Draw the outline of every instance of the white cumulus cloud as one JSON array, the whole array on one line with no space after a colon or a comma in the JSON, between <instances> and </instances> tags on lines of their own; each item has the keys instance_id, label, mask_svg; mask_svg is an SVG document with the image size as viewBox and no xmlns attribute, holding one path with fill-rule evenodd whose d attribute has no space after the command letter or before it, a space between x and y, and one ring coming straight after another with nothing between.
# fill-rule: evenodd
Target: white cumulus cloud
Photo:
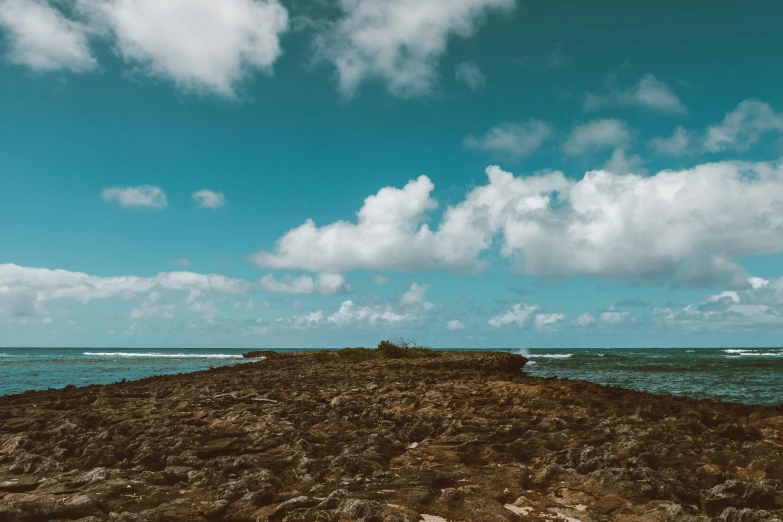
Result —
<instances>
[{"instance_id":1,"label":"white cumulus cloud","mask_svg":"<svg viewBox=\"0 0 783 522\"><path fill-rule=\"evenodd\" d=\"M609 88L607 93L601 94L588 93L585 98L584 109L588 111L596 110L608 107L640 106L660 112L672 114L682 114L688 111L679 98L668 85L660 81L653 74L644 74L637 83L627 89Z\"/></svg>"},{"instance_id":2,"label":"white cumulus cloud","mask_svg":"<svg viewBox=\"0 0 783 522\"><path fill-rule=\"evenodd\" d=\"M256 72L271 73L274 64L281 54L280 37L288 29L288 11L276 0L76 0L69 2L50 0L0 0L0 23L10 35L12 61L40 71L65 70L80 72L96 68L98 64L90 49L90 39L108 43L124 61L136 71L172 82L184 91L235 97L237 88L243 79Z\"/></svg>"},{"instance_id":3,"label":"white cumulus cloud","mask_svg":"<svg viewBox=\"0 0 783 522\"><path fill-rule=\"evenodd\" d=\"M109 187L102 190L101 196L104 201L109 202L115 202L124 208L161 210L167 206L166 194L160 187L147 185L132 187Z\"/></svg>"},{"instance_id":4,"label":"white cumulus cloud","mask_svg":"<svg viewBox=\"0 0 783 522\"><path fill-rule=\"evenodd\" d=\"M446 328L449 330L454 331L461 330L465 328L464 324L460 321L455 319L456 320L451 320L446 324Z\"/></svg>"},{"instance_id":5,"label":"white cumulus cloud","mask_svg":"<svg viewBox=\"0 0 783 522\"><path fill-rule=\"evenodd\" d=\"M652 139L649 144L654 150L663 155L674 156L682 156L691 152L692 142L692 138L689 132L681 126L677 126L670 137L660 137Z\"/></svg>"},{"instance_id":6,"label":"white cumulus cloud","mask_svg":"<svg viewBox=\"0 0 783 522\"><path fill-rule=\"evenodd\" d=\"M577 326L584 327L588 326L592 324L596 323L596 318L591 314L587 313L583 313L578 316L574 322Z\"/></svg>"},{"instance_id":7,"label":"white cumulus cloud","mask_svg":"<svg viewBox=\"0 0 783 522\"><path fill-rule=\"evenodd\" d=\"M83 0L88 6L93 23L104 27L122 58L147 74L174 82L179 87L188 91L209 92L233 98L238 83L251 73L258 71L268 73L281 53L280 35L288 29L288 12L277 0Z\"/></svg>"},{"instance_id":8,"label":"white cumulus cloud","mask_svg":"<svg viewBox=\"0 0 783 522\"><path fill-rule=\"evenodd\" d=\"M697 304L690 305L680 308L657 308L652 312L656 321L668 327L678 327L690 330L718 329L736 331L756 331L761 327L783 328L783 278L768 280L752 276L748 281L745 290L727 290L707 297Z\"/></svg>"},{"instance_id":9,"label":"white cumulus cloud","mask_svg":"<svg viewBox=\"0 0 783 522\"><path fill-rule=\"evenodd\" d=\"M555 329L559 322L565 319L565 315L558 313L540 313L535 316L534 323L535 328L539 330L550 330Z\"/></svg>"},{"instance_id":10,"label":"white cumulus cloud","mask_svg":"<svg viewBox=\"0 0 783 522\"><path fill-rule=\"evenodd\" d=\"M7 30L10 47L9 58L14 63L26 66L33 70L42 72L63 70L78 73L92 70L97 67L97 62L90 50L87 27L78 21L67 18L62 12L51 5L45 0L0 0L0 26Z\"/></svg>"},{"instance_id":11,"label":"white cumulus cloud","mask_svg":"<svg viewBox=\"0 0 783 522\"><path fill-rule=\"evenodd\" d=\"M384 82L391 93L399 97L414 97L428 94L437 80L436 68L440 57L446 50L449 38L455 36L466 38L472 35L488 12L512 10L515 0L337 0L343 16L318 35L317 41L318 57L333 64L338 74L340 91L347 96L353 95L359 85L369 79L378 79Z\"/></svg>"},{"instance_id":12,"label":"white cumulus cloud","mask_svg":"<svg viewBox=\"0 0 783 522\"><path fill-rule=\"evenodd\" d=\"M436 231L425 224L426 213L438 204L429 197L434 185L424 176L400 189L387 187L366 199L356 223L341 221L318 228L311 220L285 234L277 243L274 252L259 252L254 258L258 266L338 273L355 270L477 269L484 265L480 255L490 249L498 236L501 255L512 260L517 271L537 276L587 276L611 278L651 278L675 276L680 284L694 286L744 280L746 276L734 259L783 251L783 167L780 162L725 162L701 164L686 170L659 172L653 175L618 174L604 170L589 171L580 179L566 179L559 171L519 177L493 166L487 169L488 182L469 191L464 200L445 210Z\"/></svg>"},{"instance_id":13,"label":"white cumulus cloud","mask_svg":"<svg viewBox=\"0 0 783 522\"><path fill-rule=\"evenodd\" d=\"M346 300L341 305L338 311L327 318L327 322L338 326L357 325L367 325L371 326L380 325L393 325L415 321L417 318L410 313L401 313L394 310L390 305L380 306L365 306L357 305L350 300Z\"/></svg>"},{"instance_id":14,"label":"white cumulus cloud","mask_svg":"<svg viewBox=\"0 0 783 522\"><path fill-rule=\"evenodd\" d=\"M536 305L528 305L523 303L513 304L511 309L501 314L494 316L488 320L488 324L493 327L498 328L505 326L509 326L524 327L529 320L541 309Z\"/></svg>"},{"instance_id":15,"label":"white cumulus cloud","mask_svg":"<svg viewBox=\"0 0 783 522\"><path fill-rule=\"evenodd\" d=\"M603 169L618 175L637 174L642 174L646 173L641 156L634 154L628 154L624 148L616 148L613 152L610 158L605 164Z\"/></svg>"},{"instance_id":16,"label":"white cumulus cloud","mask_svg":"<svg viewBox=\"0 0 783 522\"><path fill-rule=\"evenodd\" d=\"M201 274L190 272L162 272L152 277L124 276L105 277L59 269L36 268L21 266L14 264L0 264L0 296L20 291L32 292L37 300L44 301L67 300L85 303L97 300L110 299L129 299L155 291L165 290L186 291L193 289L205 292L212 292L226 294L243 294L253 286L245 281L216 274Z\"/></svg>"},{"instance_id":17,"label":"white cumulus cloud","mask_svg":"<svg viewBox=\"0 0 783 522\"><path fill-rule=\"evenodd\" d=\"M425 267L430 262L430 254L426 247L431 240L432 233L426 225L420 225L426 212L435 208L437 204L429 195L434 186L427 176L422 176L400 189L389 187L383 188L375 195L368 197L359 211L357 224L340 221L319 228L311 219L289 232L277 241L274 253L259 252L253 258L258 267L283 269L288 268L298 268L315 272L341 273L349 270L362 269L413 269Z\"/></svg>"},{"instance_id":18,"label":"white cumulus cloud","mask_svg":"<svg viewBox=\"0 0 783 522\"><path fill-rule=\"evenodd\" d=\"M727 113L722 122L709 126L705 132L704 145L706 150L713 153L730 150L745 151L757 143L764 134L771 133L783 134L783 113L776 112L768 103L754 99L749 99L742 102L731 112Z\"/></svg>"},{"instance_id":19,"label":"white cumulus cloud","mask_svg":"<svg viewBox=\"0 0 783 522\"><path fill-rule=\"evenodd\" d=\"M620 120L610 118L593 120L583 124L578 124L573 127L569 136L562 146L563 152L571 156L577 156L609 149L624 148L630 140L630 132L626 123Z\"/></svg>"},{"instance_id":20,"label":"white cumulus cloud","mask_svg":"<svg viewBox=\"0 0 783 522\"><path fill-rule=\"evenodd\" d=\"M428 284L424 284L412 283L407 291L400 297L400 304L409 306L414 305L420 305L426 303L425 298L430 285Z\"/></svg>"},{"instance_id":21,"label":"white cumulus cloud","mask_svg":"<svg viewBox=\"0 0 783 522\"><path fill-rule=\"evenodd\" d=\"M614 325L624 322L629 318L630 314L629 312L620 311L616 311L612 306L610 309L599 314L600 321L607 324Z\"/></svg>"},{"instance_id":22,"label":"white cumulus cloud","mask_svg":"<svg viewBox=\"0 0 783 522\"><path fill-rule=\"evenodd\" d=\"M277 280L273 274L268 274L260 278L261 287L268 292L294 294L307 294L318 293L327 294L344 293L350 291L351 287L346 281L344 276L340 274L321 273L314 279L307 275L303 275L295 277L289 275L284 276L282 280Z\"/></svg>"},{"instance_id":23,"label":"white cumulus cloud","mask_svg":"<svg viewBox=\"0 0 783 522\"><path fill-rule=\"evenodd\" d=\"M207 189L202 189L192 194L192 197L196 204L199 208L216 209L225 205L225 197L223 193Z\"/></svg>"},{"instance_id":24,"label":"white cumulus cloud","mask_svg":"<svg viewBox=\"0 0 783 522\"><path fill-rule=\"evenodd\" d=\"M463 144L468 149L492 153L514 159L530 156L540 148L544 142L552 137L554 133L552 126L545 122L538 120L532 119L522 123L504 123L491 128L483 136L477 137L470 135L464 138Z\"/></svg>"}]
</instances>

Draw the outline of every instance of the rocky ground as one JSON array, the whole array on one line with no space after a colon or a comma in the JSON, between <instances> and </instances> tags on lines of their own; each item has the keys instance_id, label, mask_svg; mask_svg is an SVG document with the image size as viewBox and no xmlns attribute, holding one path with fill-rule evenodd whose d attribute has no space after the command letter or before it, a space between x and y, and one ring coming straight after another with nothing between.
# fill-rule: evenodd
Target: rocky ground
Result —
<instances>
[{"instance_id":1,"label":"rocky ground","mask_svg":"<svg viewBox=\"0 0 783 522\"><path fill-rule=\"evenodd\" d=\"M500 353L448 354L432 359L371 361L355 363L325 362L312 354L286 354L253 363L192 374L151 378L139 381L0 397L0 521L99 520L132 521L205 520L317 522L358 521L601 521L762 521L783 520L783 407L758 407L653 395L581 382L525 377L521 356Z\"/></svg>"}]
</instances>

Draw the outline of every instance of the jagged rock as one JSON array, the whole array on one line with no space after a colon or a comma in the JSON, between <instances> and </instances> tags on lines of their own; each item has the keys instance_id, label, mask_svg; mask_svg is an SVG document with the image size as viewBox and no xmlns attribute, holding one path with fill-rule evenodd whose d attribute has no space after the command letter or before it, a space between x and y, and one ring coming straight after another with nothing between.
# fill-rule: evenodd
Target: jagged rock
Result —
<instances>
[{"instance_id":1,"label":"jagged rock","mask_svg":"<svg viewBox=\"0 0 783 522\"><path fill-rule=\"evenodd\" d=\"M701 498L703 506L708 515L713 516L720 514L728 507L740 508L767 509L783 508L783 503L776 505L776 482L764 480L749 483L738 480L729 480L710 489L702 492Z\"/></svg>"},{"instance_id":2,"label":"jagged rock","mask_svg":"<svg viewBox=\"0 0 783 522\"><path fill-rule=\"evenodd\" d=\"M139 381L0 397L0 522L66 520L132 522L212 521L345 522L410 522L422 519L455 521L584 520L769 522L783 518L783 407L759 407L654 395L576 381L531 378L523 373L525 358L511 354L487 353L443 353L439 357L346 363L312 354L277 354L262 361L191 374L150 378Z\"/></svg>"}]
</instances>

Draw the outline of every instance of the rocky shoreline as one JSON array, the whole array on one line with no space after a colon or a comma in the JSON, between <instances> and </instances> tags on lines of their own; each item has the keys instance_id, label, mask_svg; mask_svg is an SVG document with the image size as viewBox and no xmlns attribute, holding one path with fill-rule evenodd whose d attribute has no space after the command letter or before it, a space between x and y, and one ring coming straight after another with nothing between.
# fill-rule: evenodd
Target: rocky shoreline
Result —
<instances>
[{"instance_id":1,"label":"rocky shoreline","mask_svg":"<svg viewBox=\"0 0 783 522\"><path fill-rule=\"evenodd\" d=\"M764 521L783 520L783 407L752 406L642 393L577 381L535 378L524 375L525 359L517 354L447 352L435 358L341 362L313 354L278 354L256 362L184 375L163 376L110 385L35 392L0 397L0 521L203 521L212 520L294 522L522 521Z\"/></svg>"}]
</instances>

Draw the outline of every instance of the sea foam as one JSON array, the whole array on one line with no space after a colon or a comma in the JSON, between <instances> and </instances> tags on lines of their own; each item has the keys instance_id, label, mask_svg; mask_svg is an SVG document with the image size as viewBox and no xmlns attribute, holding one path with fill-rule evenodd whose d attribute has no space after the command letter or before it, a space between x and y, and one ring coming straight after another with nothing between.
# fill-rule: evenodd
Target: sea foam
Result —
<instances>
[{"instance_id":1,"label":"sea foam","mask_svg":"<svg viewBox=\"0 0 783 522\"><path fill-rule=\"evenodd\" d=\"M183 353L169 354L151 352L145 353L121 352L84 352L82 355L98 357L137 357L160 358L179 358L230 359L242 359L243 355L219 354L187 354Z\"/></svg>"},{"instance_id":2,"label":"sea foam","mask_svg":"<svg viewBox=\"0 0 783 522\"><path fill-rule=\"evenodd\" d=\"M783 356L783 350L771 351L760 351L763 350L768 350L766 349L759 349L755 350L745 349L727 349L722 352L738 356L761 356L768 357Z\"/></svg>"}]
</instances>

